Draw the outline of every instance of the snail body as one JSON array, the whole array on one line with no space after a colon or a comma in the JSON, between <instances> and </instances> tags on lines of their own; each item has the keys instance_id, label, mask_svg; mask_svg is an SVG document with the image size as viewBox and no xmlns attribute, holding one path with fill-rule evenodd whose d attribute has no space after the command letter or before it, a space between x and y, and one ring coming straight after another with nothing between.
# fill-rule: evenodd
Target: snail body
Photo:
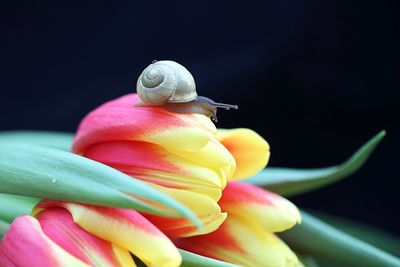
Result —
<instances>
[{"instance_id":1,"label":"snail body","mask_svg":"<svg viewBox=\"0 0 400 267\"><path fill-rule=\"evenodd\" d=\"M195 82L193 77L187 69L174 61L165 60L163 61L155 61L146 68L139 77L137 83L137 92L144 105L156 105L161 106L172 112L181 113L197 113L205 115L212 118L215 121L217 121L217 108L223 108L228 110L232 108L237 109L236 105L217 103L210 99L202 96L197 95Z\"/></svg>"}]
</instances>

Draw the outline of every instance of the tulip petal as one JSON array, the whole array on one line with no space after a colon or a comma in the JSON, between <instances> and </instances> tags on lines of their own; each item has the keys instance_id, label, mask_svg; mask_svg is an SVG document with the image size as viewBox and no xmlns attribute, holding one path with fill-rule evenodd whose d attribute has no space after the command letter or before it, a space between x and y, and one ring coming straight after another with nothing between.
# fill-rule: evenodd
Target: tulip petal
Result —
<instances>
[{"instance_id":1,"label":"tulip petal","mask_svg":"<svg viewBox=\"0 0 400 267\"><path fill-rule=\"evenodd\" d=\"M67 267L88 267L90 266L67 252L44 234L38 220L28 215L24 215L16 218L3 238L0 247L0 266L5 267L56 267L60 266Z\"/></svg>"},{"instance_id":2,"label":"tulip petal","mask_svg":"<svg viewBox=\"0 0 400 267\"><path fill-rule=\"evenodd\" d=\"M73 151L79 154L84 154L88 146L96 143L113 140L120 140L143 141L160 145L188 151L195 151L199 150L207 144L216 131L215 127L211 122L206 126L203 119L199 120L200 116L193 116L190 114L171 113L160 107L150 106L135 106L139 99L136 94L129 94L107 103L101 106L90 113L82 120L73 144Z\"/></svg>"},{"instance_id":3,"label":"tulip petal","mask_svg":"<svg viewBox=\"0 0 400 267\"><path fill-rule=\"evenodd\" d=\"M177 249L169 239L153 225L141 215L135 211L126 209L94 206L73 203L52 201L42 201L33 212L36 213L43 209L59 207L67 209L71 214L75 222L88 232L100 238L113 243L124 249L128 250L139 258L149 266L179 266L181 262L181 257Z\"/></svg>"},{"instance_id":4,"label":"tulip petal","mask_svg":"<svg viewBox=\"0 0 400 267\"><path fill-rule=\"evenodd\" d=\"M234 215L229 215L228 217L218 230L206 235L178 239L174 242L180 248L205 256L221 260L248 267L256 266L269 267L288 267L301 266L301 264L296 256L285 243L281 241L278 237L271 233L266 232L263 228L249 219L240 218Z\"/></svg>"},{"instance_id":5,"label":"tulip petal","mask_svg":"<svg viewBox=\"0 0 400 267\"><path fill-rule=\"evenodd\" d=\"M87 157L113 167L138 179L166 186L184 189L209 195L217 200L220 198L221 190L225 187L226 181L226 175L221 175L222 169L217 171L201 165L194 162L190 159L186 159L173 154L160 146L148 143L135 141L115 141L100 143L89 147L85 155ZM195 158L195 155L202 154L201 151L196 153L192 153L191 158Z\"/></svg>"},{"instance_id":6,"label":"tulip petal","mask_svg":"<svg viewBox=\"0 0 400 267\"><path fill-rule=\"evenodd\" d=\"M195 153L176 149L172 148L165 148L171 153L178 156L190 161L194 162L199 165L211 168L218 172L222 169L224 180L228 178L232 177L236 169L236 164L235 160L230 152L221 143L214 139L212 139L208 144L199 151Z\"/></svg>"},{"instance_id":7,"label":"tulip petal","mask_svg":"<svg viewBox=\"0 0 400 267\"><path fill-rule=\"evenodd\" d=\"M122 266L127 266L134 267L138 266L135 263L133 258L129 251L117 245L113 244L112 243L113 252L118 261L119 262L120 262Z\"/></svg>"},{"instance_id":8,"label":"tulip petal","mask_svg":"<svg viewBox=\"0 0 400 267\"><path fill-rule=\"evenodd\" d=\"M264 168L268 164L270 153L270 149L269 145L262 137L252 130L243 128L229 130L227 129L218 129L217 138L229 151L232 154L236 161L237 168L232 178L233 180L246 178L254 175Z\"/></svg>"},{"instance_id":9,"label":"tulip petal","mask_svg":"<svg viewBox=\"0 0 400 267\"><path fill-rule=\"evenodd\" d=\"M80 259L89 265L94 266L127 267L131 267L136 266L130 256L129 251L116 248L111 243L101 239L87 232L74 222L70 213L66 210L62 208L52 208L50 209L46 209L38 213L36 217L39 221L44 233L54 242L72 255ZM116 250L118 254L115 253Z\"/></svg>"},{"instance_id":10,"label":"tulip petal","mask_svg":"<svg viewBox=\"0 0 400 267\"><path fill-rule=\"evenodd\" d=\"M165 109L159 106L148 106L144 105L137 94L129 94L124 96L123 96L111 101L109 101L100 106L99 108L130 108L134 105L134 108L142 108L146 109L150 112L155 109L162 112L167 113L174 116L177 116L186 123L200 128L210 132L215 135L217 130L213 122L206 116L200 114L192 113L175 113L169 112Z\"/></svg>"},{"instance_id":11,"label":"tulip petal","mask_svg":"<svg viewBox=\"0 0 400 267\"><path fill-rule=\"evenodd\" d=\"M286 230L301 222L301 218L300 213L296 206L286 199L276 194L257 187L246 183L236 182L229 182L223 193L223 195L219 203L223 210L228 212L228 214L233 214L253 220L260 224L267 232L278 232Z\"/></svg>"},{"instance_id":12,"label":"tulip petal","mask_svg":"<svg viewBox=\"0 0 400 267\"><path fill-rule=\"evenodd\" d=\"M143 213L144 216L148 219L169 237L181 237L205 234L216 230L223 222L226 218L227 214L225 212L221 212L220 206L212 199L204 195L184 190L170 188L154 185L157 189L166 193L180 202L194 212L199 218L203 224L203 228L198 228L191 222L185 218L172 218L159 216L151 214Z\"/></svg>"}]
</instances>

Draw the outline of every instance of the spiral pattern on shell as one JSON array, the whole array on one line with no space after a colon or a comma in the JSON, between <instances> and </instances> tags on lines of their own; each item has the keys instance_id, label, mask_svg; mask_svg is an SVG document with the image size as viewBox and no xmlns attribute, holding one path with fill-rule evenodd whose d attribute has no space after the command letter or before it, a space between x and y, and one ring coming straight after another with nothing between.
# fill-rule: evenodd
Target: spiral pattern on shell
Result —
<instances>
[{"instance_id":1,"label":"spiral pattern on shell","mask_svg":"<svg viewBox=\"0 0 400 267\"><path fill-rule=\"evenodd\" d=\"M158 67L154 67L152 68L148 68L145 74L143 75L141 80L143 85L149 88L153 88L160 85L164 80L165 76L165 73L162 68Z\"/></svg>"},{"instance_id":2,"label":"spiral pattern on shell","mask_svg":"<svg viewBox=\"0 0 400 267\"><path fill-rule=\"evenodd\" d=\"M189 71L181 65L173 61L164 60L166 61L158 61L149 65L142 73L139 77L137 83L137 92L140 98L144 103L152 105L161 105L168 102L171 103L176 103L189 102L195 99L197 96L195 83L193 78Z\"/></svg>"}]
</instances>

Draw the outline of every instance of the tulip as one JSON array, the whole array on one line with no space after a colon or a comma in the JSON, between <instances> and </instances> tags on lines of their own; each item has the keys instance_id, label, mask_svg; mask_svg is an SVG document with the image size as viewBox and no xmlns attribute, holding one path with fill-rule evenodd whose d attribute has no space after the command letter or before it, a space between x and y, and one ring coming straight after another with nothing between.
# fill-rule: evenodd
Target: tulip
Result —
<instances>
[{"instance_id":1,"label":"tulip","mask_svg":"<svg viewBox=\"0 0 400 267\"><path fill-rule=\"evenodd\" d=\"M242 128L231 130L221 129L217 131L210 119L202 115L173 113L166 111L163 107L135 105L139 100L137 95L131 94L109 102L96 109L82 120L72 147L74 152L113 167L145 182L179 200L197 214L205 226L199 230L186 218L167 218L150 214L144 214L147 218L164 232L167 236L175 238L178 245L197 253L248 266L297 266L299 262L294 254L274 233L288 229L300 221L300 216L296 207L284 198L256 187L240 183L230 182L224 191L227 181L238 180L254 175L267 165L270 154L269 144L254 131ZM232 250L229 240L237 246Z\"/></svg>"},{"instance_id":2,"label":"tulip","mask_svg":"<svg viewBox=\"0 0 400 267\"><path fill-rule=\"evenodd\" d=\"M229 182L219 203L223 210L228 212L228 216L224 223L215 231L205 235L176 239L175 244L179 247L195 253L244 266L272 266L276 267L283 266L300 266L300 263L295 255L284 242L279 239L274 233L286 230L292 227L301 221L300 214L297 208L290 202L284 198L271 192L266 191L249 184L238 182Z\"/></svg>"},{"instance_id":3,"label":"tulip","mask_svg":"<svg viewBox=\"0 0 400 267\"><path fill-rule=\"evenodd\" d=\"M130 254L134 254L148 266L181 266L181 257L177 249L168 238L140 214L132 210L93 206L73 203L43 200L33 210L34 216L24 215L16 218L3 238L0 248L0 267L17 266L22 267L26 266L41 267L68 266L74 267L87 266L136 266Z\"/></svg>"},{"instance_id":4,"label":"tulip","mask_svg":"<svg viewBox=\"0 0 400 267\"><path fill-rule=\"evenodd\" d=\"M273 233L289 229L301 221L300 214L296 206L284 198L276 194L246 183L230 181L223 191L222 197L218 203L224 212L228 212L228 217L216 231L205 235L182 238L178 238L173 241L179 247L198 254L233 263L244 266L269 266L273 267L302 266L297 257L284 242ZM230 152L236 160L237 168L231 180L237 180L254 175L266 166L269 158L269 147L265 140L253 131L246 129L235 129L233 130L219 130L218 139Z\"/></svg>"},{"instance_id":5,"label":"tulip","mask_svg":"<svg viewBox=\"0 0 400 267\"><path fill-rule=\"evenodd\" d=\"M273 233L288 229L300 221L300 216L296 207L284 198L256 187L240 183L230 182L224 191L227 181L239 180L254 175L267 165L270 154L269 145L261 136L249 129L242 128L231 130L221 129L217 130L209 118L198 114L189 114L171 113L160 107L135 105L139 96L132 94L104 104L92 112L81 122L72 148L75 152L118 169L134 177L142 180L182 202L198 215L205 227L198 229L185 218L167 218L149 214L143 214L168 236L174 238L178 245L200 254L236 263L253 266L261 265L267 261L278 266L295 265L299 263L293 252ZM238 251L224 247L228 240L236 240ZM258 251L268 251L269 255L261 255ZM247 232L245 238L241 237L243 231Z\"/></svg>"},{"instance_id":6,"label":"tulip","mask_svg":"<svg viewBox=\"0 0 400 267\"><path fill-rule=\"evenodd\" d=\"M171 113L161 107L135 105L139 99L136 94L130 94L104 104L90 113L82 120L73 143L73 151L79 154L115 168L149 184L177 199L194 211L203 222L204 227L199 229L185 218L168 218L147 214L143 214L166 234L177 237L197 235L211 232L218 228L226 217L226 213L222 212L217 203L227 182L234 174L236 167L236 162L232 155L222 143L218 141L216 128L208 117L198 114L189 114Z\"/></svg>"}]
</instances>

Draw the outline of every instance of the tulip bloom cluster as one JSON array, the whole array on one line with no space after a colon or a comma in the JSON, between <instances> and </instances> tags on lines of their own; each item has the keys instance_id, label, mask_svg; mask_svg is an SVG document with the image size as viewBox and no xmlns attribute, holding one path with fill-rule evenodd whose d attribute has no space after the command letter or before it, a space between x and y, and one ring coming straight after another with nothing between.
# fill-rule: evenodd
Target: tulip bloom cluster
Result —
<instances>
[{"instance_id":1,"label":"tulip bloom cluster","mask_svg":"<svg viewBox=\"0 0 400 267\"><path fill-rule=\"evenodd\" d=\"M29 261L43 260L41 266L135 266L129 252L134 254L149 266L180 266L181 258L175 246L206 256L246 266L301 266L296 256L274 233L291 228L301 220L298 209L287 200L275 194L247 184L235 181L254 175L267 165L270 153L268 143L255 132L248 129L217 130L209 118L203 115L170 113L161 107L136 105L139 96L130 94L104 104L87 115L81 123L73 144L73 152L108 165L148 184L180 201L198 215L205 227L199 229L185 218L170 218L128 210L50 201L42 201L34 210L35 217L25 216L17 218L4 238L0 250L0 266L35 266L20 261L11 248L16 247L32 252L25 258ZM9 263L10 258L19 262Z\"/></svg>"}]
</instances>

